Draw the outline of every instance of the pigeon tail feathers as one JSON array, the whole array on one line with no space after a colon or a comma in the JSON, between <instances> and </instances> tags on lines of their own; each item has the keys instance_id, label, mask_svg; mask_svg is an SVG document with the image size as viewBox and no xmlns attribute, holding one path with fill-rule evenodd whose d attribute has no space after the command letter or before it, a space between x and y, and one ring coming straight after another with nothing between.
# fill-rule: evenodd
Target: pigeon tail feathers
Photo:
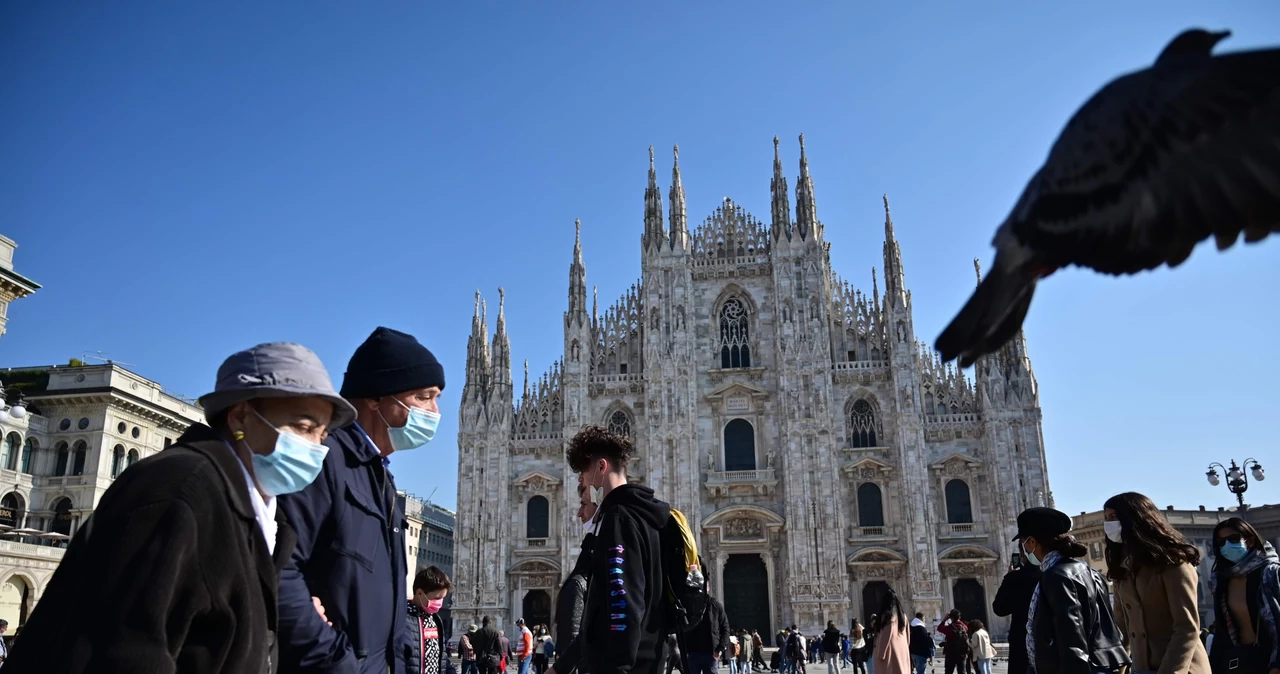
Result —
<instances>
[{"instance_id":1,"label":"pigeon tail feathers","mask_svg":"<svg viewBox=\"0 0 1280 674\"><path fill-rule=\"evenodd\" d=\"M961 367L970 367L979 357L996 351L1017 333L1026 317L1039 275L1025 267L1009 270L998 257L992 270L981 282L969 300L936 340L935 347L940 353L943 363L959 357Z\"/></svg>"}]
</instances>

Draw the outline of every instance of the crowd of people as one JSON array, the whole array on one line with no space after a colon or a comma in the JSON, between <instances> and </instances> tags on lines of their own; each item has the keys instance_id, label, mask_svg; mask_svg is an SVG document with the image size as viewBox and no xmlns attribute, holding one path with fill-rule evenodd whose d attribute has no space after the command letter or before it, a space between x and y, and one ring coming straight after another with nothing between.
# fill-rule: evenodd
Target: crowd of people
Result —
<instances>
[{"instance_id":1,"label":"crowd of people","mask_svg":"<svg viewBox=\"0 0 1280 674\"><path fill-rule=\"evenodd\" d=\"M267 343L230 355L218 370L214 390L201 399L208 424L192 425L174 445L123 472L73 538L43 597L0 661L7 674L151 672L209 673L454 674L449 622L439 616L452 581L436 566L420 569L408 589L405 526L390 468L394 453L422 448L432 440L440 418L437 399L445 387L444 368L414 336L380 327L352 354L338 391L315 353L295 343ZM571 439L565 459L578 478L576 513L582 527L581 552L559 593L554 624L528 627L518 620L515 644L486 616L458 639L460 674L670 674L715 674L722 664L733 674L807 674L806 663L824 663L829 674L851 666L856 674L923 674L936 655L935 637L918 611L910 622L897 594L889 590L869 622L805 635L794 625L775 634L773 661L765 662L766 643L757 631L733 629L698 557L687 517L626 477L633 449L629 438L589 425ZM1031 508L1018 515L1016 541L1026 562L1006 575L991 607L997 616L1010 616L1009 674L1280 674L1280 558L1243 518L1224 519L1213 531L1212 629L1201 630L1197 588L1201 555L1142 494L1124 493L1105 502L1107 579L1082 560L1087 551L1071 534L1071 517L1050 508ZM983 622L952 610L937 626L947 674L990 674L996 653Z\"/></svg>"}]
</instances>

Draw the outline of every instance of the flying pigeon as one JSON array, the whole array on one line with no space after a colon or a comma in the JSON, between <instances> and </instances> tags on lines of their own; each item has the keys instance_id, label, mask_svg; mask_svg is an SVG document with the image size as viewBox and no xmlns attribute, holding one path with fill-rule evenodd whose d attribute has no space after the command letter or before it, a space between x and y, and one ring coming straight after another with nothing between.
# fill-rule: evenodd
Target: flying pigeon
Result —
<instances>
[{"instance_id":1,"label":"flying pigeon","mask_svg":"<svg viewBox=\"0 0 1280 674\"><path fill-rule=\"evenodd\" d=\"M1045 163L1031 179L992 241L997 250L992 270L935 343L944 361L959 357L962 367L998 349L1018 332L1026 316L1037 281L1066 266L1075 264L1117 276L1184 262L1199 242L1214 235L1219 251L1232 246L1243 230L1246 243L1257 242L1280 230L1280 48L1212 55L1213 47L1231 33L1191 29L1171 40L1150 68L1119 77L1106 85L1076 112L1054 144Z\"/></svg>"}]
</instances>

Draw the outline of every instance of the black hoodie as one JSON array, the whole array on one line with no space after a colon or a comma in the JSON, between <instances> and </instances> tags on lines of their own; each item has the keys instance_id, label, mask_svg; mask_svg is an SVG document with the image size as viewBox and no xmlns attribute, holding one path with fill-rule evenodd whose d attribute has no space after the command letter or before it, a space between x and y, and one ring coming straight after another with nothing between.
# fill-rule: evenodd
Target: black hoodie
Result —
<instances>
[{"instance_id":1,"label":"black hoodie","mask_svg":"<svg viewBox=\"0 0 1280 674\"><path fill-rule=\"evenodd\" d=\"M660 531L670 518L670 506L654 498L652 489L626 483L612 490L600 505L599 526L591 556L591 572L580 638L583 642L585 666L580 668L592 674L655 674L665 665L664 651L667 631L660 538Z\"/></svg>"}]
</instances>

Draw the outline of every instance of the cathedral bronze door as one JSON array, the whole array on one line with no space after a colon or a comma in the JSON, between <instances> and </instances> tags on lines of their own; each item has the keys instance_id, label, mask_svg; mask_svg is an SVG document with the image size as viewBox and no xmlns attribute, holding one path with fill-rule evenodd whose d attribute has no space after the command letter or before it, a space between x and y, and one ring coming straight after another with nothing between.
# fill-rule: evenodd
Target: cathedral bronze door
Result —
<instances>
[{"instance_id":1,"label":"cathedral bronze door","mask_svg":"<svg viewBox=\"0 0 1280 674\"><path fill-rule=\"evenodd\" d=\"M880 611L885 597L890 591L889 585L883 581L872 581L864 584L862 591L862 623L864 627L871 625L871 616Z\"/></svg>"},{"instance_id":2,"label":"cathedral bronze door","mask_svg":"<svg viewBox=\"0 0 1280 674\"><path fill-rule=\"evenodd\" d=\"M978 580L971 578L963 578L956 581L953 588L953 594L954 608L960 610L963 620L979 619L986 625L988 619L986 607L985 590Z\"/></svg>"},{"instance_id":3,"label":"cathedral bronze door","mask_svg":"<svg viewBox=\"0 0 1280 674\"><path fill-rule=\"evenodd\" d=\"M537 626L542 625L551 626L551 599L549 593L545 590L530 590L525 595L523 601L523 612L521 616L524 620L526 626L532 630Z\"/></svg>"},{"instance_id":4,"label":"cathedral bronze door","mask_svg":"<svg viewBox=\"0 0 1280 674\"><path fill-rule=\"evenodd\" d=\"M730 554L723 569L723 581L724 595L722 599L731 629L745 628L759 631L763 637L772 633L771 626L768 575L764 560L757 554Z\"/></svg>"}]
</instances>

